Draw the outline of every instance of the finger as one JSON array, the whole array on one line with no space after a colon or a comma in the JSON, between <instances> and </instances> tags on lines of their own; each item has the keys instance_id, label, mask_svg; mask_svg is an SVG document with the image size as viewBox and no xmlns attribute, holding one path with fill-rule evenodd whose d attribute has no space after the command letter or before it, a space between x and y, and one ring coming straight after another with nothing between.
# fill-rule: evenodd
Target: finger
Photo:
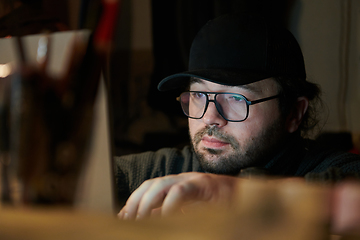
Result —
<instances>
[{"instance_id":1,"label":"finger","mask_svg":"<svg viewBox=\"0 0 360 240\"><path fill-rule=\"evenodd\" d=\"M160 217L161 215L161 207L157 208L156 208L151 211L151 217Z\"/></svg>"},{"instance_id":2,"label":"finger","mask_svg":"<svg viewBox=\"0 0 360 240\"><path fill-rule=\"evenodd\" d=\"M141 184L140 187L135 190L128 199L125 205L121 210L119 214L118 213L119 218L128 220L129 219L135 219L137 215L138 207L141 200L146 191L151 187L154 182L153 178L152 180L148 180Z\"/></svg>"},{"instance_id":3,"label":"finger","mask_svg":"<svg viewBox=\"0 0 360 240\"><path fill-rule=\"evenodd\" d=\"M170 215L179 211L184 205L188 205L190 203L202 202L224 204L230 206L233 200L236 187L238 180L237 178L208 174L198 174L193 177L187 179L171 187L164 201L162 208L162 215L165 216Z\"/></svg>"},{"instance_id":4,"label":"finger","mask_svg":"<svg viewBox=\"0 0 360 240\"><path fill-rule=\"evenodd\" d=\"M150 216L153 209L157 208L162 206L164 200L167 195L170 188L175 184L180 181L181 181L182 177L180 176L167 176L169 177L165 177L154 180L154 182L151 186L143 195L139 205L137 215L137 219L142 219Z\"/></svg>"},{"instance_id":5,"label":"finger","mask_svg":"<svg viewBox=\"0 0 360 240\"><path fill-rule=\"evenodd\" d=\"M167 195L164 201L161 214L164 216L168 216L173 214L177 212L181 209L181 207L191 202L202 201L206 201L206 200L202 193L203 192L201 187L200 186L199 182L192 180L184 182L183 182L176 185L172 186Z\"/></svg>"},{"instance_id":6,"label":"finger","mask_svg":"<svg viewBox=\"0 0 360 240\"><path fill-rule=\"evenodd\" d=\"M122 209L118 215L119 218L124 219L131 219L148 217L151 213L151 210L161 206L165 196L172 185L185 179L191 179L199 173L184 173L177 175L171 175L146 181L131 195L123 209Z\"/></svg>"}]
</instances>

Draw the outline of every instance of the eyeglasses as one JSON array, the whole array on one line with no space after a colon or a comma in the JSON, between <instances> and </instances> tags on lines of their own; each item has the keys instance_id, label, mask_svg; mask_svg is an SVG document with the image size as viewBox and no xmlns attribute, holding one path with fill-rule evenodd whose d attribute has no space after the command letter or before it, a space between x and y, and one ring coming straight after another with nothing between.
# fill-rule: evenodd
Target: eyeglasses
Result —
<instances>
[{"instance_id":1,"label":"eyeglasses","mask_svg":"<svg viewBox=\"0 0 360 240\"><path fill-rule=\"evenodd\" d=\"M204 115L207 109L210 101L214 103L219 114L226 120L232 122L240 122L246 120L248 116L249 112L249 106L252 105L274 99L281 95L275 95L270 97L259 99L254 101L250 101L244 96L240 94L224 92L211 92L193 91L189 91L181 94L177 99L181 104L182 109L185 115L190 118L197 119L201 119ZM214 100L209 99L209 95L214 95Z\"/></svg>"}]
</instances>

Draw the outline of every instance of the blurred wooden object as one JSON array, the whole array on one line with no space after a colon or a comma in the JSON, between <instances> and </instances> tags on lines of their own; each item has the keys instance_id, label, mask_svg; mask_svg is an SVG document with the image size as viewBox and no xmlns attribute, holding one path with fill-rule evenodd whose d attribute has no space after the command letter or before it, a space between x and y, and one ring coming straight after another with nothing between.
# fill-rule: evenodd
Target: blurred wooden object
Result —
<instances>
[{"instance_id":1,"label":"blurred wooden object","mask_svg":"<svg viewBox=\"0 0 360 240\"><path fill-rule=\"evenodd\" d=\"M96 239L142 239L146 240L157 239L178 239L197 240L202 239L213 240L218 239L225 240L229 239L264 240L320 240L329 239L328 224L328 207L327 202L328 192L326 188L315 186L310 186L301 182L289 182L257 180L247 180L240 183L239 190L238 204L230 208L226 206L200 206L190 212L167 218L159 218L141 221L122 221L111 215L97 215L93 213L62 209L0 209L0 235L2 239L32 239L41 240L50 239L54 240L59 239L85 239L89 240Z\"/></svg>"},{"instance_id":2,"label":"blurred wooden object","mask_svg":"<svg viewBox=\"0 0 360 240\"><path fill-rule=\"evenodd\" d=\"M103 0L102 5L102 12L100 20L92 34L86 30L49 34L24 36L35 32L20 31L23 27L13 22L11 30L19 34L10 34L9 39L0 39L0 62L7 66L16 62L16 69L6 76L6 81L0 81L0 94L4 88L6 94L0 95L0 165L1 177L0 184L1 202L14 205L29 205L75 206L82 208L94 208L95 205L108 211L112 208L111 154L108 124L109 120L106 89L109 85L103 82L99 95L98 88L101 73L106 64L111 50L112 40L121 0ZM95 103L97 114L102 114L102 117L97 116L94 129L93 119ZM95 176L99 171L94 171L95 164L105 170L100 172L101 176ZM103 199L101 204L93 202L94 194ZM99 182L105 186L98 187L94 191L94 185L99 186ZM13 197L15 192L19 192L18 197ZM89 158L92 165L87 167ZM59 70L54 72L53 66ZM3 77L0 70L0 78Z\"/></svg>"}]
</instances>

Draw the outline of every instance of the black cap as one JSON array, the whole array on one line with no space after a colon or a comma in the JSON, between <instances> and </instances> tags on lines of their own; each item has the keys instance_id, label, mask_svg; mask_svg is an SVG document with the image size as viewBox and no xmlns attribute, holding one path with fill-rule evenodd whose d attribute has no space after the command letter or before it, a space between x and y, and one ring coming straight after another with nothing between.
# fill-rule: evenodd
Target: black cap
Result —
<instances>
[{"instance_id":1,"label":"black cap","mask_svg":"<svg viewBox=\"0 0 360 240\"><path fill-rule=\"evenodd\" d=\"M243 85L271 77L296 77L301 79L305 79L306 75L303 57L301 50L294 36L286 29L272 25L266 21L266 19L258 15L240 14L231 14L222 16L208 22L198 33L193 41L190 52L189 65L188 71L172 75L165 78L158 84L158 89L162 91L178 88L188 81L189 77L194 77L201 78L216 83L232 86Z\"/></svg>"}]
</instances>

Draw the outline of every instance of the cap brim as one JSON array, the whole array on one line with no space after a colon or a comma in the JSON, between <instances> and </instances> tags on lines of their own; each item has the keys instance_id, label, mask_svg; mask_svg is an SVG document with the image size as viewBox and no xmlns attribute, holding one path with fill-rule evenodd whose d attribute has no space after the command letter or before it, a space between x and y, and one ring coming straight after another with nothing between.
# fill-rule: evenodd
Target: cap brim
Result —
<instances>
[{"instance_id":1,"label":"cap brim","mask_svg":"<svg viewBox=\"0 0 360 240\"><path fill-rule=\"evenodd\" d=\"M162 80L158 85L158 90L163 91L170 90L185 86L189 82L189 78L193 77L203 79L212 82L224 85L233 86L245 85L254 82L262 80L268 78L272 77L269 73L249 72L239 71L235 71L212 69L202 69L198 70L194 70L181 73L174 74L167 77Z\"/></svg>"}]
</instances>

